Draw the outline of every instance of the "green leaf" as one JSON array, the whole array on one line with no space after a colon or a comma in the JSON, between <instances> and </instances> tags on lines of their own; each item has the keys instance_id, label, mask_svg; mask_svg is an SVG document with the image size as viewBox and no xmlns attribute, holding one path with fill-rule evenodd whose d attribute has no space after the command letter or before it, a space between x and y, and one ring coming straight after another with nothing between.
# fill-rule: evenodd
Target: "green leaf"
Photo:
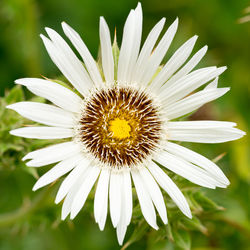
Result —
<instances>
[{"instance_id":1,"label":"green leaf","mask_svg":"<svg viewBox=\"0 0 250 250\"><path fill-rule=\"evenodd\" d=\"M187 250L191 250L191 240L190 236L188 232L183 230L179 230L177 231L173 231L174 240L176 245L179 249Z\"/></svg>"},{"instance_id":2,"label":"green leaf","mask_svg":"<svg viewBox=\"0 0 250 250\"><path fill-rule=\"evenodd\" d=\"M116 36L116 32L115 30L114 41L112 46L112 50L114 61L114 79L117 80L117 79L118 63L120 50L119 49L117 42Z\"/></svg>"},{"instance_id":3,"label":"green leaf","mask_svg":"<svg viewBox=\"0 0 250 250\"><path fill-rule=\"evenodd\" d=\"M10 90L10 92L6 94L6 96L5 100L7 104L11 104L15 102L19 102L24 100L24 94L21 86L19 85L16 86Z\"/></svg>"}]
</instances>

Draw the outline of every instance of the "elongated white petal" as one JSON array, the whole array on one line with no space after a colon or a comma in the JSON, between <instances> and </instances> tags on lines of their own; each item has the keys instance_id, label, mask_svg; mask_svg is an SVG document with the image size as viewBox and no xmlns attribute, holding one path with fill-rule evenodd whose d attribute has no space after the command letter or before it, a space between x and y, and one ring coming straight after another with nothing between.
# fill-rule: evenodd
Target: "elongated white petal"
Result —
<instances>
[{"instance_id":1,"label":"elongated white petal","mask_svg":"<svg viewBox=\"0 0 250 250\"><path fill-rule=\"evenodd\" d=\"M170 122L168 127L169 139L172 140L185 141L205 143L219 143L238 139L245 135L245 132L233 127L237 124L229 122L211 121L185 121L183 122Z\"/></svg>"},{"instance_id":2,"label":"elongated white petal","mask_svg":"<svg viewBox=\"0 0 250 250\"><path fill-rule=\"evenodd\" d=\"M71 156L75 154L80 153L81 149L80 145L77 144L73 142L65 142L63 143L62 143L50 146L28 153L23 159L23 160L32 159L32 160L26 163L27 166L36 167L47 165L61 161L66 159Z\"/></svg>"},{"instance_id":3,"label":"elongated white petal","mask_svg":"<svg viewBox=\"0 0 250 250\"><path fill-rule=\"evenodd\" d=\"M197 52L195 54L178 72L167 81L166 86L170 86L174 84L175 84L175 82L181 78L186 75L193 70L193 69L200 61L203 58L207 51L208 46L205 46Z\"/></svg>"},{"instance_id":4,"label":"elongated white petal","mask_svg":"<svg viewBox=\"0 0 250 250\"><path fill-rule=\"evenodd\" d=\"M122 195L121 204L121 214L119 222L117 226L117 227L116 231L119 244L122 245L126 232L127 228L126 217L127 210L126 209L126 200L124 196L125 194L124 190L125 192L124 182L122 182L122 191L123 191L121 195ZM122 175L124 174L123 172Z\"/></svg>"},{"instance_id":5,"label":"elongated white petal","mask_svg":"<svg viewBox=\"0 0 250 250\"><path fill-rule=\"evenodd\" d=\"M77 181L77 180L87 168L89 166L90 162L88 159L82 157L82 158L78 164L77 165L64 180L60 186L56 196L55 203L57 204L67 195L71 188Z\"/></svg>"},{"instance_id":6,"label":"elongated white petal","mask_svg":"<svg viewBox=\"0 0 250 250\"><path fill-rule=\"evenodd\" d=\"M68 172L75 167L80 160L81 160L82 156L81 154L77 154L59 163L51 169L45 174L41 177L39 179L34 186L32 190L34 191L42 187L51 183L60 177Z\"/></svg>"},{"instance_id":7,"label":"elongated white petal","mask_svg":"<svg viewBox=\"0 0 250 250\"><path fill-rule=\"evenodd\" d=\"M86 169L86 176L82 183L82 184L79 189L74 198L71 209L71 213L70 218L73 219L79 212L84 205L87 198L93 186L97 179L100 172L100 168L95 166L90 166L90 167Z\"/></svg>"},{"instance_id":8,"label":"elongated white petal","mask_svg":"<svg viewBox=\"0 0 250 250\"><path fill-rule=\"evenodd\" d=\"M157 210L164 224L167 224L168 220L167 217L167 213L166 208L162 194L159 187L152 176L148 171L146 168L141 168L139 171L140 175L141 174L144 184L146 187Z\"/></svg>"},{"instance_id":9,"label":"elongated white petal","mask_svg":"<svg viewBox=\"0 0 250 250\"><path fill-rule=\"evenodd\" d=\"M132 169L131 172L134 183L139 201L142 213L144 217L150 226L151 226L155 229L158 230L158 227L156 223L156 215L155 210L153 205L152 200L144 184L141 176L140 175L138 170L136 169Z\"/></svg>"},{"instance_id":10,"label":"elongated white petal","mask_svg":"<svg viewBox=\"0 0 250 250\"><path fill-rule=\"evenodd\" d=\"M100 40L101 46L102 64L103 70L106 82L111 83L111 85L114 81L114 61L113 57L111 41L110 36L110 32L105 20L102 16L100 19Z\"/></svg>"},{"instance_id":11,"label":"elongated white petal","mask_svg":"<svg viewBox=\"0 0 250 250\"><path fill-rule=\"evenodd\" d=\"M75 122L75 117L73 113L69 112L57 107L47 104L32 102L19 102L7 106L7 108L14 110L24 117L34 121L40 123L51 126L63 127L67 128L71 128L74 126Z\"/></svg>"},{"instance_id":12,"label":"elongated white petal","mask_svg":"<svg viewBox=\"0 0 250 250\"><path fill-rule=\"evenodd\" d=\"M20 84L26 86L30 91L36 95L43 97L52 102L56 105L64 109L69 111L78 113L81 111L82 99L77 95L73 92L66 88L61 85L54 82L42 79L34 78L22 78L24 79L19 79L15 81L16 84Z\"/></svg>"},{"instance_id":13,"label":"elongated white petal","mask_svg":"<svg viewBox=\"0 0 250 250\"><path fill-rule=\"evenodd\" d=\"M86 172L84 170L82 174L78 176L78 178L74 184L73 182L72 188L71 186L70 190L67 195L63 203L61 217L62 221L63 220L68 216L71 211L72 204L75 197L85 178Z\"/></svg>"},{"instance_id":14,"label":"elongated white petal","mask_svg":"<svg viewBox=\"0 0 250 250\"><path fill-rule=\"evenodd\" d=\"M178 19L176 19L174 23L170 26L157 46L150 57L145 63L143 67L144 67L144 69L141 73L139 78L137 80L146 86L152 78L158 68L166 53L172 41L177 30L178 23Z\"/></svg>"},{"instance_id":15,"label":"elongated white petal","mask_svg":"<svg viewBox=\"0 0 250 250\"><path fill-rule=\"evenodd\" d=\"M217 89L213 89L203 90L191 95L164 108L165 111L168 119L174 119L180 117L189 113L197 109L206 103L207 103L220 97L230 90L230 88L221 88Z\"/></svg>"},{"instance_id":16,"label":"elongated white petal","mask_svg":"<svg viewBox=\"0 0 250 250\"><path fill-rule=\"evenodd\" d=\"M178 69L187 59L191 53L198 37L199 36L195 36L191 38L180 47L173 55L158 74L152 82L149 87L152 90L159 88L171 77L173 73L175 73Z\"/></svg>"},{"instance_id":17,"label":"elongated white petal","mask_svg":"<svg viewBox=\"0 0 250 250\"><path fill-rule=\"evenodd\" d=\"M10 131L10 134L17 136L28 138L41 139L55 139L68 138L73 136L73 130L68 128L48 127L24 127L26 128L21 128L15 129Z\"/></svg>"},{"instance_id":18,"label":"elongated white petal","mask_svg":"<svg viewBox=\"0 0 250 250\"><path fill-rule=\"evenodd\" d=\"M193 72L176 82L173 86L169 87L168 88L166 84L166 87L159 96L160 99L164 100L164 105L169 105L176 101L177 101L186 96L196 89L219 75L225 71L226 67L222 67L217 69L213 67L209 67L207 68L200 69L198 70Z\"/></svg>"},{"instance_id":19,"label":"elongated white petal","mask_svg":"<svg viewBox=\"0 0 250 250\"><path fill-rule=\"evenodd\" d=\"M133 207L133 203L132 190L131 181L130 170L128 169L124 169L123 174L123 193L124 205L126 216L126 225L129 225L131 220Z\"/></svg>"},{"instance_id":20,"label":"elongated white petal","mask_svg":"<svg viewBox=\"0 0 250 250\"><path fill-rule=\"evenodd\" d=\"M77 57L74 55L72 51L68 51L71 49L65 45L64 47L56 45L47 38L45 36L41 35L41 37L46 48L52 60L64 75L79 92L80 93L84 96L88 95L89 91L92 87L91 81L87 75L85 71L84 67Z\"/></svg>"},{"instance_id":21,"label":"elongated white petal","mask_svg":"<svg viewBox=\"0 0 250 250\"><path fill-rule=\"evenodd\" d=\"M214 80L205 87L204 89L214 89L218 87L218 77L216 77L215 80Z\"/></svg>"},{"instance_id":22,"label":"elongated white petal","mask_svg":"<svg viewBox=\"0 0 250 250\"><path fill-rule=\"evenodd\" d=\"M168 176L158 165L153 162L150 162L147 167L158 183L168 194L171 198L176 204L179 208L187 217L192 218L191 212L188 204L187 201L182 193L173 181Z\"/></svg>"},{"instance_id":23,"label":"elongated white petal","mask_svg":"<svg viewBox=\"0 0 250 250\"><path fill-rule=\"evenodd\" d=\"M110 173L110 169L106 168L103 168L101 171L96 190L95 194L94 203L94 214L96 222L99 224L99 227L101 231L104 229L105 224L107 215L108 207L108 195L109 185Z\"/></svg>"},{"instance_id":24,"label":"elongated white petal","mask_svg":"<svg viewBox=\"0 0 250 250\"><path fill-rule=\"evenodd\" d=\"M122 176L120 172L121 171L113 170L111 172L110 181L109 192L110 210L110 214L112 223L115 228L116 228L120 218L121 208L121 186Z\"/></svg>"},{"instance_id":25,"label":"elongated white petal","mask_svg":"<svg viewBox=\"0 0 250 250\"><path fill-rule=\"evenodd\" d=\"M90 52L78 33L71 27L66 23L64 22L62 22L62 27L66 35L70 40L77 50L81 56L92 79L96 86L101 86L103 81L102 80L101 75L97 67L97 65Z\"/></svg>"},{"instance_id":26,"label":"elongated white petal","mask_svg":"<svg viewBox=\"0 0 250 250\"><path fill-rule=\"evenodd\" d=\"M155 160L163 166L167 168L177 174L198 185L213 189L217 186L223 186L222 184L212 177L210 175L208 172L196 166L191 163L184 160L179 157L176 156L165 151L162 151L157 157Z\"/></svg>"},{"instance_id":27,"label":"elongated white petal","mask_svg":"<svg viewBox=\"0 0 250 250\"><path fill-rule=\"evenodd\" d=\"M201 167L212 175L225 185L229 185L229 181L227 178L218 166L214 163L208 159L201 155L191 150L177 144L168 141L164 149L170 153L180 157L196 165Z\"/></svg>"},{"instance_id":28,"label":"elongated white petal","mask_svg":"<svg viewBox=\"0 0 250 250\"><path fill-rule=\"evenodd\" d=\"M142 12L141 5L139 2L138 5L136 9L131 11L127 19L124 27L123 36L120 53L119 55L118 70L118 82L123 83L127 83L131 81L131 78L132 72L138 56L140 47L142 30Z\"/></svg>"},{"instance_id":29,"label":"elongated white petal","mask_svg":"<svg viewBox=\"0 0 250 250\"><path fill-rule=\"evenodd\" d=\"M162 30L166 19L164 18L162 18L153 28L150 32L145 41L141 50L132 75L131 82L137 82L138 84L140 83L137 77L140 76L140 72L143 70L144 62L149 58L155 44Z\"/></svg>"}]
</instances>

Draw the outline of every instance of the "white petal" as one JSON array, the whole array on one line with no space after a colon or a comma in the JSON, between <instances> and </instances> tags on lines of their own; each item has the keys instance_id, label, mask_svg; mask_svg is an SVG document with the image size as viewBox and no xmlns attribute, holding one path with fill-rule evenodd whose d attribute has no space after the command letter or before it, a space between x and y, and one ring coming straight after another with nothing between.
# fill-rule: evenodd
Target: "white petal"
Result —
<instances>
[{"instance_id":1,"label":"white petal","mask_svg":"<svg viewBox=\"0 0 250 250\"><path fill-rule=\"evenodd\" d=\"M82 157L81 161L78 164L70 173L64 180L60 186L56 196L55 203L58 204L69 192L72 186L76 183L78 179L82 174L86 170L90 163L87 159Z\"/></svg>"},{"instance_id":2,"label":"white petal","mask_svg":"<svg viewBox=\"0 0 250 250\"><path fill-rule=\"evenodd\" d=\"M36 95L43 97L52 102L56 105L66 110L79 113L81 110L82 100L80 97L70 90L66 88L61 85L51 81L35 78L22 78L24 79L19 79L15 81L15 83L23 85L27 87L30 91Z\"/></svg>"},{"instance_id":3,"label":"white petal","mask_svg":"<svg viewBox=\"0 0 250 250\"><path fill-rule=\"evenodd\" d=\"M86 169L85 173L85 177L78 191L75 196L72 204L70 218L73 219L79 212L84 205L87 198L91 190L97 179L100 172L100 168L95 166L90 166Z\"/></svg>"},{"instance_id":4,"label":"white petal","mask_svg":"<svg viewBox=\"0 0 250 250\"><path fill-rule=\"evenodd\" d=\"M214 89L218 87L218 77L216 77L215 80L214 80L205 87L204 89Z\"/></svg>"},{"instance_id":5,"label":"white petal","mask_svg":"<svg viewBox=\"0 0 250 250\"><path fill-rule=\"evenodd\" d=\"M145 41L141 50L137 61L133 72L131 82L137 82L139 85L139 81L137 77L141 74L140 73L143 69L145 61L149 58L155 44L162 30L166 19L164 18L162 18L153 28L147 37L147 38Z\"/></svg>"},{"instance_id":6,"label":"white petal","mask_svg":"<svg viewBox=\"0 0 250 250\"><path fill-rule=\"evenodd\" d=\"M70 40L77 50L81 56L92 79L96 86L98 86L102 85L102 79L99 71L97 67L96 61L94 60L87 47L83 41L78 33L72 28L67 24L64 22L62 22L62 27L66 35Z\"/></svg>"},{"instance_id":7,"label":"white petal","mask_svg":"<svg viewBox=\"0 0 250 250\"><path fill-rule=\"evenodd\" d=\"M121 171L113 170L111 172L110 181L109 192L110 210L110 214L113 226L116 228L120 218L121 208L121 186L122 176L120 172Z\"/></svg>"},{"instance_id":8,"label":"white petal","mask_svg":"<svg viewBox=\"0 0 250 250\"><path fill-rule=\"evenodd\" d=\"M157 230L158 230L158 227L156 223L156 215L155 211L151 198L149 194L137 169L132 169L131 172L134 183L139 201L142 213L144 217L150 226Z\"/></svg>"},{"instance_id":9,"label":"white petal","mask_svg":"<svg viewBox=\"0 0 250 250\"><path fill-rule=\"evenodd\" d=\"M86 174L86 171L83 171L83 172L73 184L65 199L63 203L62 210L61 219L64 220L68 215L71 211L72 204L76 194L81 186Z\"/></svg>"},{"instance_id":10,"label":"white petal","mask_svg":"<svg viewBox=\"0 0 250 250\"><path fill-rule=\"evenodd\" d=\"M170 122L168 129L169 140L187 141L191 142L210 143L219 143L238 139L245 135L245 132L233 127L237 124L229 122L209 121L186 121L184 122Z\"/></svg>"},{"instance_id":11,"label":"white petal","mask_svg":"<svg viewBox=\"0 0 250 250\"><path fill-rule=\"evenodd\" d=\"M213 89L203 90L191 95L164 108L165 111L168 119L174 119L180 117L189 113L197 109L206 103L207 103L220 97L230 90L230 88L221 88L217 89Z\"/></svg>"},{"instance_id":12,"label":"white petal","mask_svg":"<svg viewBox=\"0 0 250 250\"><path fill-rule=\"evenodd\" d=\"M123 83L127 83L131 81L131 75L138 56L140 47L142 30L142 12L141 5L139 2L138 5L136 9L131 11L126 21L124 28L122 42L119 56L118 69L118 82Z\"/></svg>"},{"instance_id":13,"label":"white petal","mask_svg":"<svg viewBox=\"0 0 250 250\"><path fill-rule=\"evenodd\" d=\"M27 138L42 139L55 139L68 138L73 136L73 130L68 128L48 127L23 127L25 128L21 128L15 129L10 131L10 134Z\"/></svg>"},{"instance_id":14,"label":"white petal","mask_svg":"<svg viewBox=\"0 0 250 250\"><path fill-rule=\"evenodd\" d=\"M163 166L186 179L198 185L213 189L217 186L222 186L222 184L209 175L211 174L206 171L196 166L191 163L184 160L165 151L160 152L155 160Z\"/></svg>"},{"instance_id":15,"label":"white petal","mask_svg":"<svg viewBox=\"0 0 250 250\"><path fill-rule=\"evenodd\" d=\"M177 101L191 93L193 91L201 86L219 75L225 71L226 67L222 67L217 69L216 67L207 67L209 68L205 68L197 70L182 78L173 85L169 87L167 85L163 86L161 94L159 96L160 99L164 100L164 105L169 105L176 101Z\"/></svg>"},{"instance_id":16,"label":"white petal","mask_svg":"<svg viewBox=\"0 0 250 250\"><path fill-rule=\"evenodd\" d=\"M144 184L147 188L147 189L156 208L164 224L167 224L168 221L167 216L166 205L165 207L164 199L161 192L159 187L152 176L146 168L141 168L139 171L143 179Z\"/></svg>"},{"instance_id":17,"label":"white petal","mask_svg":"<svg viewBox=\"0 0 250 250\"><path fill-rule=\"evenodd\" d=\"M75 117L73 113L69 112L57 107L47 104L32 102L19 102L7 106L6 108L8 108L14 110L24 117L28 119L32 120L36 122L51 126L63 127L67 128L71 128L74 126L75 122Z\"/></svg>"},{"instance_id":18,"label":"white petal","mask_svg":"<svg viewBox=\"0 0 250 250\"><path fill-rule=\"evenodd\" d=\"M168 29L153 52L149 59L145 62L144 69L141 73L139 78L138 81L139 82L145 86L146 85L147 85L152 78L158 68L166 53L172 41L177 30L178 23L178 19L175 20L175 21Z\"/></svg>"},{"instance_id":19,"label":"white petal","mask_svg":"<svg viewBox=\"0 0 250 250\"><path fill-rule=\"evenodd\" d=\"M133 207L133 203L132 190L131 181L130 170L125 169L123 172L123 193L124 205L126 216L126 225L129 225L131 220Z\"/></svg>"},{"instance_id":20,"label":"white petal","mask_svg":"<svg viewBox=\"0 0 250 250\"><path fill-rule=\"evenodd\" d=\"M187 74L191 71L192 71L194 67L198 64L205 54L206 54L207 50L207 48L209 47L205 46L196 53L194 55L178 72L167 81L167 85L165 86L169 86L173 84L178 80Z\"/></svg>"},{"instance_id":21,"label":"white petal","mask_svg":"<svg viewBox=\"0 0 250 250\"><path fill-rule=\"evenodd\" d=\"M199 36L195 36L191 38L180 47L173 55L165 65L152 82L149 87L150 90L158 89L170 78L187 59L191 53L198 37Z\"/></svg>"},{"instance_id":22,"label":"white petal","mask_svg":"<svg viewBox=\"0 0 250 250\"><path fill-rule=\"evenodd\" d=\"M28 153L22 160L33 159L27 163L25 164L28 166L34 167L38 167L58 162L66 159L81 151L81 146L73 142L66 142L62 143L50 146Z\"/></svg>"},{"instance_id":23,"label":"white petal","mask_svg":"<svg viewBox=\"0 0 250 250\"><path fill-rule=\"evenodd\" d=\"M84 96L88 95L89 91L88 91L93 85L90 80L85 71L84 67L80 61L73 53L66 43L62 46L58 46L58 44L56 45L47 38L45 36L41 35L41 37L48 52L52 60L64 75L79 92L80 93Z\"/></svg>"},{"instance_id":24,"label":"white petal","mask_svg":"<svg viewBox=\"0 0 250 250\"><path fill-rule=\"evenodd\" d=\"M108 193L109 183L110 173L110 169L106 168L103 168L101 171L98 182L95 194L94 203L94 214L96 222L99 224L99 227L101 231L104 229L105 224L107 215L108 207Z\"/></svg>"},{"instance_id":25,"label":"white petal","mask_svg":"<svg viewBox=\"0 0 250 250\"><path fill-rule=\"evenodd\" d=\"M120 245L122 245L126 232L127 228L126 217L126 205L125 201L126 202L124 198L124 192L122 197L121 204L121 214L119 222L117 226L117 227L116 231L119 244ZM124 189L124 186L123 187Z\"/></svg>"},{"instance_id":26,"label":"white petal","mask_svg":"<svg viewBox=\"0 0 250 250\"><path fill-rule=\"evenodd\" d=\"M214 163L208 159L201 155L195 152L177 144L168 141L165 147L165 150L188 161L201 167L212 175L225 185L229 185L229 181L227 178L218 166Z\"/></svg>"},{"instance_id":27,"label":"white petal","mask_svg":"<svg viewBox=\"0 0 250 250\"><path fill-rule=\"evenodd\" d=\"M105 78L106 82L111 83L111 85L114 81L114 61L113 57L111 41L110 36L110 32L105 20L104 19L102 16L100 19L100 32L99 30L100 36L101 49L102 61L102 65Z\"/></svg>"},{"instance_id":28,"label":"white petal","mask_svg":"<svg viewBox=\"0 0 250 250\"><path fill-rule=\"evenodd\" d=\"M76 154L74 156L62 161L56 165L45 174L41 177L39 179L34 186L32 190L34 191L42 187L51 183L60 177L68 172L75 167L80 160L81 160L82 156L81 154Z\"/></svg>"},{"instance_id":29,"label":"white petal","mask_svg":"<svg viewBox=\"0 0 250 250\"><path fill-rule=\"evenodd\" d=\"M160 167L155 164L155 163L152 162L147 166L151 173L154 177L158 183L168 194L171 198L176 204L179 208L187 217L192 218L191 212L188 204L187 201L182 193L176 185Z\"/></svg>"}]
</instances>

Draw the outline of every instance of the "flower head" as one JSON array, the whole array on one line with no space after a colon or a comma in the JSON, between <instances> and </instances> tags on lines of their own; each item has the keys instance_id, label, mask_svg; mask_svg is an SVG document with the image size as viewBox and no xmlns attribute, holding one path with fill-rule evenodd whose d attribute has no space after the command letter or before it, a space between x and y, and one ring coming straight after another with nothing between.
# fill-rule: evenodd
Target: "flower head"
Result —
<instances>
[{"instance_id":1,"label":"flower head","mask_svg":"<svg viewBox=\"0 0 250 250\"><path fill-rule=\"evenodd\" d=\"M179 208L187 217L191 218L191 212L185 197L163 169L166 168L194 183L207 188L225 187L230 183L219 167L206 158L172 141L183 141L205 143L218 143L237 139L245 135L231 122L207 121L176 121L176 119L190 113L203 105L225 94L230 88L217 88L218 77L226 68L209 67L193 70L205 54L208 46L203 47L190 58L197 36L192 37L178 49L164 66L159 67L175 35L178 24L178 19L169 27L156 46L156 43L165 23L165 19L160 20L151 31L141 47L142 22L142 11L140 2L135 10L131 10L125 24L118 63L113 54L109 29L104 19L100 17L101 69L100 69L77 32L62 22L64 32L81 56L84 65L61 36L52 29L46 28L49 38L40 35L52 60L72 85L75 92L55 82L43 79L27 78L16 80L17 84L24 85L33 93L49 100L52 104L29 102L20 102L7 106L23 116L46 126L26 127L12 130L11 134L28 138L45 139L66 139L67 141L28 153L22 160L29 160L26 166L37 167L57 163L54 167L41 177L34 186L33 191L54 181L65 174L69 173L60 186L56 198L56 204L63 200L62 220L68 216L72 219L76 216L84 205L90 191L96 182L94 205L95 220L103 231L109 206L112 223L117 230L118 242L122 244L127 227L130 223L132 214L132 179L139 201L142 213L146 220L153 228L157 229L155 208L163 222L167 224L167 213L160 187L170 196ZM197 91L200 86L204 89Z\"/></svg>"}]
</instances>

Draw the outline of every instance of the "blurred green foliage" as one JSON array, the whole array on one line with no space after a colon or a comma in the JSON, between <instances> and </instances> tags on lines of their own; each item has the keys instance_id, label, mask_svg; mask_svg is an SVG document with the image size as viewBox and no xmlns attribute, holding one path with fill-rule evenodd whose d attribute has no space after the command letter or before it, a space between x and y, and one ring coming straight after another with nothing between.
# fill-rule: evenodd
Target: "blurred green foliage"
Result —
<instances>
[{"instance_id":1,"label":"blurred green foliage","mask_svg":"<svg viewBox=\"0 0 250 250\"><path fill-rule=\"evenodd\" d=\"M116 238L115 231L112 227L109 218L104 232L100 232L93 219L93 191L79 216L73 221L67 220L63 223L60 219L60 205L54 205L54 198L60 182L36 192L31 191L36 179L50 167L43 167L40 171L26 167L21 160L26 153L49 143L45 140L28 140L9 135L8 130L32 123L4 107L8 104L26 99L43 102L41 98L34 97L19 86L12 89L14 79L25 77L39 77L43 75L55 79L60 73L50 60L38 34L44 33L44 27L48 26L55 29L62 35L61 21L65 21L79 32L94 56L97 56L99 43L98 30L99 16L105 16L112 34L116 26L118 44L120 44L124 22L130 9L135 7L137 2L133 0L116 1L112 0L68 0L0 0L0 28L1 32L0 47L0 115L1 119L0 130L0 250L28 250L106 249L119 249ZM191 221L182 215L166 195L169 223L167 227L159 223L161 229L157 231L150 229L143 219L137 202L134 203L133 222L129 228L125 240L125 245L130 249L147 249L152 250L175 249L193 249L197 250L220 249L248 249L250 240L250 229L249 220L250 216L249 189L250 176L249 165L249 135L238 141L217 145L185 144L191 148L211 159L225 152L226 154L218 163L231 181L231 185L226 189L207 190L198 188L183 179L173 175L173 179L182 189L189 201L194 217ZM237 22L244 14L244 10L250 3L246 0L237 1L233 0L171 0L167 1L157 0L146 0L141 2L144 12L144 22L143 39L159 18L166 16L168 25L178 16L180 20L179 31L165 59L169 58L175 49L192 35L198 34L199 36L195 51L207 43L210 49L200 65L227 65L228 69L219 80L220 86L230 86L231 90L225 97L205 106L192 115L191 119L209 119L235 121L242 130L249 131L250 85L249 61L250 55L250 22L242 23Z\"/></svg>"}]
</instances>

